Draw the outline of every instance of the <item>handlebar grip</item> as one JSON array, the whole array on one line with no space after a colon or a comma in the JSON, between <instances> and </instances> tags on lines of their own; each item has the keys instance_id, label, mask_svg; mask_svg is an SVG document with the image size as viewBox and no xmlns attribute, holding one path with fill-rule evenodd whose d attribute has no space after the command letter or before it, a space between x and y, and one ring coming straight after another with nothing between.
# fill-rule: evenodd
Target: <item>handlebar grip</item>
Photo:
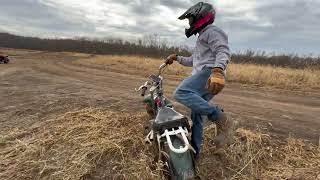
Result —
<instances>
[{"instance_id":1,"label":"handlebar grip","mask_svg":"<svg viewBox=\"0 0 320 180\"><path fill-rule=\"evenodd\" d=\"M141 96L145 96L145 93L147 89L147 87L143 87L142 89Z\"/></svg>"}]
</instances>

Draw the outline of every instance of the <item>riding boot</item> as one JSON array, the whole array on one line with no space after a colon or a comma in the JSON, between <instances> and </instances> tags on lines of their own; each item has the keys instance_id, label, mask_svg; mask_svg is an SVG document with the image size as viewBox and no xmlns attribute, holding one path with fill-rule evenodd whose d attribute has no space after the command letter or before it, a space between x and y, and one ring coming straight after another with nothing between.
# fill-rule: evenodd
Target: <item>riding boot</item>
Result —
<instances>
[{"instance_id":1,"label":"riding boot","mask_svg":"<svg viewBox=\"0 0 320 180\"><path fill-rule=\"evenodd\" d=\"M214 122L216 123L217 131L217 135L213 140L214 144L215 144L217 149L221 149L229 145L233 142L234 124L233 120L232 119L227 117L226 113L222 112L220 112L217 119Z\"/></svg>"}]
</instances>

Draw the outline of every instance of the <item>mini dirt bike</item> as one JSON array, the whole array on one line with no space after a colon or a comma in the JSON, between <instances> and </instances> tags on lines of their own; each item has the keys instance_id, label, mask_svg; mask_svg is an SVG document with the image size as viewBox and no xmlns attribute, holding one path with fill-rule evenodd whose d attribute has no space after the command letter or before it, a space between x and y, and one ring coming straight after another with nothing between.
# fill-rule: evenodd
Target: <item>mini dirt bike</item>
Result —
<instances>
[{"instance_id":1,"label":"mini dirt bike","mask_svg":"<svg viewBox=\"0 0 320 180\"><path fill-rule=\"evenodd\" d=\"M10 61L8 56L6 56L0 55L0 65L2 63L6 64L10 62L8 61Z\"/></svg>"},{"instance_id":2,"label":"mini dirt bike","mask_svg":"<svg viewBox=\"0 0 320 180\"><path fill-rule=\"evenodd\" d=\"M195 151L189 143L190 137L190 125L187 118L173 109L173 105L163 94L163 78L161 75L168 65L164 62L159 68L158 74L149 76L150 81L147 81L135 91L139 91L144 98L143 102L146 104L146 109L152 120L150 120L151 130L146 138L146 143L152 143L156 146L158 156L157 159L158 163L163 164L164 175L169 179L177 180L192 179L196 178L195 171L195 166L193 158ZM148 95L145 96L145 94L149 87Z\"/></svg>"}]
</instances>

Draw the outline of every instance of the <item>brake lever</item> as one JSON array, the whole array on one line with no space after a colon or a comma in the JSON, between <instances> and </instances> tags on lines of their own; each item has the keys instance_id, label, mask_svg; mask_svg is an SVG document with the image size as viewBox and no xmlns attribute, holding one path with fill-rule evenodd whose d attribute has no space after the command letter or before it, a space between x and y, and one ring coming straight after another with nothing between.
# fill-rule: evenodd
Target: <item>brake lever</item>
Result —
<instances>
[{"instance_id":1,"label":"brake lever","mask_svg":"<svg viewBox=\"0 0 320 180\"><path fill-rule=\"evenodd\" d=\"M144 88L148 88L146 87L150 84L149 83L147 80L144 85L142 85L137 89L136 87L135 90L136 92L140 91ZM164 64L161 64L159 68L159 72L158 77L161 73L161 70L167 66L169 64L166 63L162 63Z\"/></svg>"}]
</instances>

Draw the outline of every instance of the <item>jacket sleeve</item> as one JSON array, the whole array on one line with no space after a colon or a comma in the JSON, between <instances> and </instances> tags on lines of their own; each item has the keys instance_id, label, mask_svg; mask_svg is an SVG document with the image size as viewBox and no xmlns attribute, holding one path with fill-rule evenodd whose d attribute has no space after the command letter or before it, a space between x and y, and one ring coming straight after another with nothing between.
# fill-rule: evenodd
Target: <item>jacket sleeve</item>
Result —
<instances>
[{"instance_id":1,"label":"jacket sleeve","mask_svg":"<svg viewBox=\"0 0 320 180\"><path fill-rule=\"evenodd\" d=\"M227 66L230 61L230 51L228 43L228 36L221 30L222 31L217 30L219 31L214 31L208 35L208 43L211 50L215 55L216 59L215 62L214 67L218 67L224 69L222 70L226 70Z\"/></svg>"},{"instance_id":2,"label":"jacket sleeve","mask_svg":"<svg viewBox=\"0 0 320 180\"><path fill-rule=\"evenodd\" d=\"M192 55L189 57L177 56L177 61L181 64L185 66L187 66L192 67L193 65L193 55Z\"/></svg>"}]
</instances>

